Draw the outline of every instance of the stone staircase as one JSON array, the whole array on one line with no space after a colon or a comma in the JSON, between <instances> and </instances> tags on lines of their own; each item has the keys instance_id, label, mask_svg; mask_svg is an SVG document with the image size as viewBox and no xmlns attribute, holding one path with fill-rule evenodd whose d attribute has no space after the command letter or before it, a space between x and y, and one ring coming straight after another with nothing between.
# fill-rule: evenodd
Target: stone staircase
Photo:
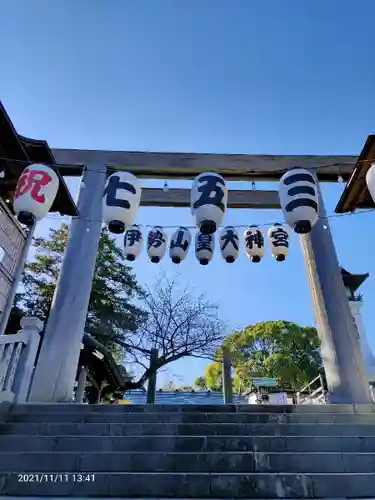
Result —
<instances>
[{"instance_id":1,"label":"stone staircase","mask_svg":"<svg viewBox=\"0 0 375 500\"><path fill-rule=\"evenodd\" d=\"M0 494L11 496L45 496L147 498L375 498L375 405L353 406L323 406L193 405L180 406L174 405L81 405L77 404L43 405L16 405L4 416L0 428Z\"/></svg>"}]
</instances>

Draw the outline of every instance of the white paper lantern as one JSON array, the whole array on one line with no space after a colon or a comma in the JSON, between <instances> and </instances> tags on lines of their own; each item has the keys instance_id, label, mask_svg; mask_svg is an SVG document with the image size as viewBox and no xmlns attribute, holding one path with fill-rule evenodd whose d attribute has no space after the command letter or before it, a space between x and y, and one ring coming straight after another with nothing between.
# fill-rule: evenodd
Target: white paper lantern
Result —
<instances>
[{"instance_id":1,"label":"white paper lantern","mask_svg":"<svg viewBox=\"0 0 375 500\"><path fill-rule=\"evenodd\" d=\"M374 202L375 200L375 163L373 163L367 172L366 177L366 181L367 187L372 198Z\"/></svg>"},{"instance_id":2,"label":"white paper lantern","mask_svg":"<svg viewBox=\"0 0 375 500\"><path fill-rule=\"evenodd\" d=\"M124 232L126 227L130 227L134 223L139 206L141 197L141 187L137 178L131 172L116 172L108 177L103 196L103 221L108 224L109 231L116 234L120 234Z\"/></svg>"},{"instance_id":3,"label":"white paper lantern","mask_svg":"<svg viewBox=\"0 0 375 500\"><path fill-rule=\"evenodd\" d=\"M279 186L279 195L281 207L286 221L291 228L298 234L304 234L310 232L317 220L318 216L319 203L316 181L313 175L308 171L298 167L296 167L286 172L281 178Z\"/></svg>"},{"instance_id":4,"label":"white paper lantern","mask_svg":"<svg viewBox=\"0 0 375 500\"><path fill-rule=\"evenodd\" d=\"M42 164L33 164L24 169L18 181L14 195L13 207L19 221L26 226L31 226L36 222L42 219L49 211L56 197L59 186L59 178L56 172L51 168Z\"/></svg>"},{"instance_id":5,"label":"white paper lantern","mask_svg":"<svg viewBox=\"0 0 375 500\"><path fill-rule=\"evenodd\" d=\"M289 235L287 229L283 228L281 224L276 223L274 226L269 229L268 234L268 241L273 257L278 261L284 261L288 254L289 244Z\"/></svg>"},{"instance_id":6,"label":"white paper lantern","mask_svg":"<svg viewBox=\"0 0 375 500\"><path fill-rule=\"evenodd\" d=\"M141 230L138 225L134 225L127 229L124 236L124 250L125 258L129 261L134 261L139 255L142 249L143 241L143 235Z\"/></svg>"},{"instance_id":7,"label":"white paper lantern","mask_svg":"<svg viewBox=\"0 0 375 500\"><path fill-rule=\"evenodd\" d=\"M197 232L195 239L195 253L197 258L201 265L206 265L212 260L214 251L215 243L215 238L214 234L205 234L201 232Z\"/></svg>"},{"instance_id":8,"label":"white paper lantern","mask_svg":"<svg viewBox=\"0 0 375 500\"><path fill-rule=\"evenodd\" d=\"M169 254L171 259L173 263L178 264L184 260L188 252L190 245L191 241L191 237L190 233L188 229L184 227L180 227L174 233L170 242L170 247Z\"/></svg>"},{"instance_id":9,"label":"white paper lantern","mask_svg":"<svg viewBox=\"0 0 375 500\"><path fill-rule=\"evenodd\" d=\"M152 263L159 263L165 254L167 242L167 236L162 227L156 226L149 231L147 242L147 252L150 259Z\"/></svg>"},{"instance_id":10,"label":"white paper lantern","mask_svg":"<svg viewBox=\"0 0 375 500\"><path fill-rule=\"evenodd\" d=\"M211 234L215 232L220 225L226 212L228 193L225 181L221 175L211 172L207 172L197 176L193 184L191 194L191 210L196 219L196 224L202 234Z\"/></svg>"},{"instance_id":11,"label":"white paper lantern","mask_svg":"<svg viewBox=\"0 0 375 500\"><path fill-rule=\"evenodd\" d=\"M239 254L239 237L237 232L233 226L227 226L221 231L220 236L220 249L223 257L227 263L233 263L237 258Z\"/></svg>"},{"instance_id":12,"label":"white paper lantern","mask_svg":"<svg viewBox=\"0 0 375 500\"><path fill-rule=\"evenodd\" d=\"M265 252L264 245L264 237L262 232L259 227L252 225L245 231L244 236L245 250L248 257L255 263L259 263L263 257Z\"/></svg>"}]
</instances>

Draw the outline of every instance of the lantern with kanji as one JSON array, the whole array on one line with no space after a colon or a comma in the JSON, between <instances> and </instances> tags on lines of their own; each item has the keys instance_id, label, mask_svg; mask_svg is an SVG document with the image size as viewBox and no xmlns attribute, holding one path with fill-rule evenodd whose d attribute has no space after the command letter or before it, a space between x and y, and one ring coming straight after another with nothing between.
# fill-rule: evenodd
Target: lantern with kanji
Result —
<instances>
[{"instance_id":1,"label":"lantern with kanji","mask_svg":"<svg viewBox=\"0 0 375 500\"><path fill-rule=\"evenodd\" d=\"M214 234L205 234L201 232L197 232L195 239L195 253L197 258L201 265L206 265L212 260L214 251L215 242L215 238Z\"/></svg>"},{"instance_id":2,"label":"lantern with kanji","mask_svg":"<svg viewBox=\"0 0 375 500\"><path fill-rule=\"evenodd\" d=\"M178 264L182 262L185 258L188 252L191 241L191 237L190 233L188 229L184 227L181 227L176 230L171 239L170 244L169 254L171 259L173 263Z\"/></svg>"},{"instance_id":3,"label":"lantern with kanji","mask_svg":"<svg viewBox=\"0 0 375 500\"><path fill-rule=\"evenodd\" d=\"M233 226L226 226L221 232L219 237L221 254L227 263L233 263L237 258L239 254L239 237L237 232Z\"/></svg>"},{"instance_id":4,"label":"lantern with kanji","mask_svg":"<svg viewBox=\"0 0 375 500\"><path fill-rule=\"evenodd\" d=\"M375 163L372 163L371 167L369 169L366 174L366 181L367 187L371 196L372 200L375 201Z\"/></svg>"},{"instance_id":5,"label":"lantern with kanji","mask_svg":"<svg viewBox=\"0 0 375 500\"><path fill-rule=\"evenodd\" d=\"M130 227L134 223L140 202L141 194L141 187L137 178L131 172L116 172L108 177L103 196L103 221L108 224L109 231L115 234L120 234L124 232L126 227Z\"/></svg>"},{"instance_id":6,"label":"lantern with kanji","mask_svg":"<svg viewBox=\"0 0 375 500\"><path fill-rule=\"evenodd\" d=\"M167 236L162 227L156 226L149 231L147 242L147 252L150 259L152 263L159 263L164 256L166 250L167 240Z\"/></svg>"},{"instance_id":7,"label":"lantern with kanji","mask_svg":"<svg viewBox=\"0 0 375 500\"><path fill-rule=\"evenodd\" d=\"M244 236L245 250L248 257L255 263L259 263L263 257L265 252L264 245L264 237L262 232L256 225L251 226L245 231Z\"/></svg>"},{"instance_id":8,"label":"lantern with kanji","mask_svg":"<svg viewBox=\"0 0 375 500\"><path fill-rule=\"evenodd\" d=\"M220 225L226 212L228 192L225 181L221 175L211 172L199 174L194 181L191 193L191 210L196 219L196 224L202 234L211 234L215 232Z\"/></svg>"},{"instance_id":9,"label":"lantern with kanji","mask_svg":"<svg viewBox=\"0 0 375 500\"><path fill-rule=\"evenodd\" d=\"M281 178L279 186L279 193L280 203L285 220L290 227L298 234L304 234L310 232L317 220L318 216L318 205L319 201L318 197L317 180L310 172L298 167L296 167L286 172Z\"/></svg>"},{"instance_id":10,"label":"lantern with kanji","mask_svg":"<svg viewBox=\"0 0 375 500\"><path fill-rule=\"evenodd\" d=\"M59 178L56 172L51 168L42 164L33 164L24 169L18 181L15 191L13 205L14 211L17 215L19 222L27 226L31 226L36 222L42 219L50 210L58 192L59 184Z\"/></svg>"},{"instance_id":11,"label":"lantern with kanji","mask_svg":"<svg viewBox=\"0 0 375 500\"><path fill-rule=\"evenodd\" d=\"M268 234L268 243L272 254L276 261L284 261L288 254L289 242L289 235L287 229L283 228L281 224L276 223L274 226L269 229Z\"/></svg>"},{"instance_id":12,"label":"lantern with kanji","mask_svg":"<svg viewBox=\"0 0 375 500\"><path fill-rule=\"evenodd\" d=\"M134 225L126 230L124 237L124 250L125 258L129 261L134 261L139 255L142 249L143 241L143 235L141 230L138 225Z\"/></svg>"}]
</instances>

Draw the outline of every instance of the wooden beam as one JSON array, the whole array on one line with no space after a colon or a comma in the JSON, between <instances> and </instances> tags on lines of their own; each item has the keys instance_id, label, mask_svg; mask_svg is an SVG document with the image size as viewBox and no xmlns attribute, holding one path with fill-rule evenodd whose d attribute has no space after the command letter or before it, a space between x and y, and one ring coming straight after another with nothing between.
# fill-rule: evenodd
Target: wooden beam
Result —
<instances>
[{"instance_id":1,"label":"wooden beam","mask_svg":"<svg viewBox=\"0 0 375 500\"><path fill-rule=\"evenodd\" d=\"M323 167L317 170L319 179L323 181L337 181L338 175L348 180L354 168L358 156L326 156L264 155L212 154L178 153L110 151L63 149L51 149L57 164L61 165L60 169L61 175L79 175L84 165L95 164L100 164L114 170L129 170L139 177L150 178L175 179L190 179L205 171L214 171L220 173L228 180L242 180L246 179L275 181L279 180L284 171L296 166L304 168Z\"/></svg>"},{"instance_id":2,"label":"wooden beam","mask_svg":"<svg viewBox=\"0 0 375 500\"><path fill-rule=\"evenodd\" d=\"M280 208L279 196L277 191L247 190L229 190L228 195L228 208L246 208L269 209L276 209ZM190 207L190 195L191 191L188 189L182 189L170 188L166 191L160 188L142 188L141 206L148 206L173 207Z\"/></svg>"},{"instance_id":3,"label":"wooden beam","mask_svg":"<svg viewBox=\"0 0 375 500\"><path fill-rule=\"evenodd\" d=\"M375 162L375 135L369 135L360 155L352 175L344 190L336 207L335 212L340 213L353 212L357 209L371 209L375 208L375 204L368 190L366 182L366 175L373 162Z\"/></svg>"}]
</instances>

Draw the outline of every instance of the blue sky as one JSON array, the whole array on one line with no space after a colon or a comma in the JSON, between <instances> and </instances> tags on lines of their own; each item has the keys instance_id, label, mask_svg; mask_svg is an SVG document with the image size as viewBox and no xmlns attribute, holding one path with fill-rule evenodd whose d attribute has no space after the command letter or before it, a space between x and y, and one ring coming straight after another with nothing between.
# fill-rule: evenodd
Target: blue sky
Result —
<instances>
[{"instance_id":1,"label":"blue sky","mask_svg":"<svg viewBox=\"0 0 375 500\"><path fill-rule=\"evenodd\" d=\"M371 63L375 47L373 24L375 5L373 0L348 1L268 0L191 0L187 2L168 0L113 1L109 0L32 0L3 0L0 4L0 55L2 63L0 97L19 133L34 138L45 139L53 147L130 150L271 154L359 154L368 135L374 132L375 102L373 96L375 68ZM219 305L221 314L232 329L270 319L286 319L304 325L315 324L298 238L293 235L289 258L283 264L272 261L269 250L262 264L252 264L243 253L234 265L225 264L218 252L207 268L200 267L192 252L180 268L182 283L190 283ZM341 264L349 271L372 273L362 290L364 294L364 322L371 345L375 350L375 329L370 305L375 299L375 260L373 256L375 214L371 213L332 219L331 226ZM160 209L140 208L138 219L140 224L190 225L194 222L188 209ZM282 219L279 211L229 210L224 221L228 224L259 224ZM173 275L176 266L166 259L158 266L150 264L144 252L133 268L142 283L152 284L161 268ZM205 362L189 359L174 364L160 379L175 377L189 384L203 369ZM332 213L343 188L343 184L324 184L323 190L328 214ZM45 235L49 227L59 225L55 219L47 219L38 225L38 234ZM75 196L78 181L70 180L69 184ZM164 181L153 181L152 185L162 186ZM191 186L190 182L169 184ZM238 188L250 187L242 182Z\"/></svg>"}]
</instances>

